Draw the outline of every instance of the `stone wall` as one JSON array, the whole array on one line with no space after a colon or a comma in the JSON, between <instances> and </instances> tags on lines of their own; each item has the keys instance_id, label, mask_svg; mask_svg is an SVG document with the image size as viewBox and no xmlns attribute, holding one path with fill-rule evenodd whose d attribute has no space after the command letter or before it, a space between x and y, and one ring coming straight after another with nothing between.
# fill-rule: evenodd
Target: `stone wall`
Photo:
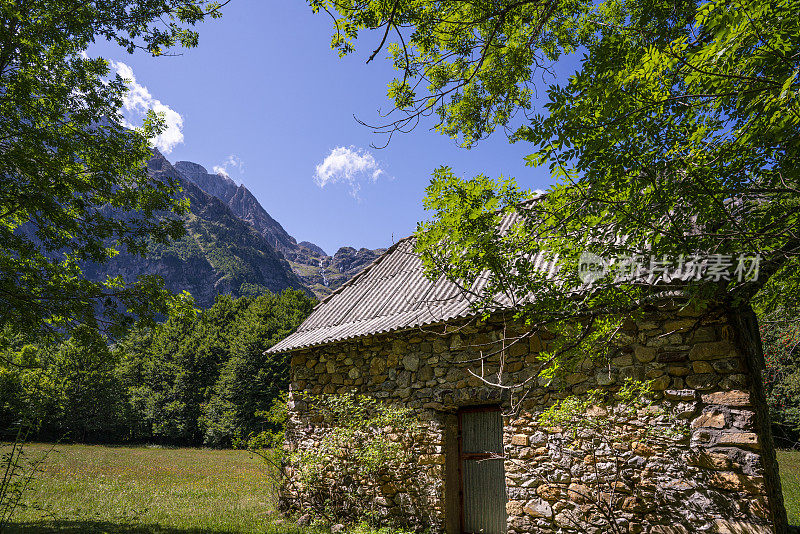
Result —
<instances>
[{"instance_id":1,"label":"stone wall","mask_svg":"<svg viewBox=\"0 0 800 534\"><path fill-rule=\"evenodd\" d=\"M496 323L451 325L380 335L292 353L290 447L312 447L325 428L298 399L298 391L313 395L355 392L413 408L425 422L427 431L414 450L424 478L424 499L409 507L411 491L402 480L384 480L380 504L387 514L436 531L459 532L458 449L454 442L457 410L470 405L500 404L504 411L504 430L508 528L509 534L570 532L577 517L589 521L591 532L605 532L600 510L606 501L627 532L676 533L705 532L785 532L785 516L769 430L763 415L763 395L758 377L758 349L736 332L741 322L729 309L705 314L680 312L676 305L664 304L639 321L627 321L615 341L611 361L586 361L555 382L535 378L537 355L552 343L552 335L532 335L498 353L504 326L507 340L526 332ZM687 424L688 437L659 444L631 441L628 445L603 453L596 440L568 444L568 452L557 429L542 429L537 424L538 414L557 399L599 388L617 389L627 377L651 380L660 405ZM481 373L480 355L496 353L483 361L483 375L493 379L502 365L504 384L529 383L524 392L491 387L468 372ZM603 486L611 474L619 483L612 492ZM302 495L293 494L288 498L300 503Z\"/></svg>"}]
</instances>

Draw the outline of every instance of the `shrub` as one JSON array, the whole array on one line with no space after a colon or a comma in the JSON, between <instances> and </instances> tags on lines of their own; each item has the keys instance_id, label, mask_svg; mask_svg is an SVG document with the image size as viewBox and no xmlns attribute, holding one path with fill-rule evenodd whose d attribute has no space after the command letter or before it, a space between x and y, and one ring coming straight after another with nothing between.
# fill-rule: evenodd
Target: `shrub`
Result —
<instances>
[{"instance_id":1,"label":"shrub","mask_svg":"<svg viewBox=\"0 0 800 534\"><path fill-rule=\"evenodd\" d=\"M428 508L424 501L424 471L412 457L414 447L424 427L410 409L388 405L369 397L352 394L305 396L295 394L295 402L305 402L319 424L313 445L307 442L292 450L284 447L284 439L288 433L289 443L297 443L292 438L292 428L286 429L288 410L284 401L275 404L265 417L276 428L253 435L248 442L249 448L264 458L279 476L284 489L284 506L303 514L310 514L329 523L345 523L372 527L387 526L405 526L402 519L395 525L387 516L387 497L415 517L423 517ZM392 493L390 498L386 494L389 487Z\"/></svg>"}]
</instances>

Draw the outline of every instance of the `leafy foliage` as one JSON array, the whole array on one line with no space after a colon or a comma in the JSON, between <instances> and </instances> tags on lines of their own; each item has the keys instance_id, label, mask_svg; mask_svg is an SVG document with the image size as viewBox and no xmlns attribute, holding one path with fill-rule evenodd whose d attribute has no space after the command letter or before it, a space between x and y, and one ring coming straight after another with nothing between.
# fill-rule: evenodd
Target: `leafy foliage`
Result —
<instances>
[{"instance_id":1,"label":"leafy foliage","mask_svg":"<svg viewBox=\"0 0 800 534\"><path fill-rule=\"evenodd\" d=\"M763 377L774 435L783 446L794 447L800 440L800 349L800 325L785 317L776 319L775 316L767 316L760 327L766 366Z\"/></svg>"},{"instance_id":2,"label":"leafy foliage","mask_svg":"<svg viewBox=\"0 0 800 534\"><path fill-rule=\"evenodd\" d=\"M243 438L262 429L262 423L256 414L269 408L273 401L288 385L288 362L285 355L264 354L265 350L294 330L311 311L314 301L301 292L289 289L280 295L234 298L221 295L210 309L197 313L192 312L173 316L155 330L149 343L142 347L129 342L119 347L121 361L119 371L128 393L135 419L140 421L142 434L130 437L136 439L155 439L170 443L230 446L233 440Z\"/></svg>"},{"instance_id":3,"label":"leafy foliage","mask_svg":"<svg viewBox=\"0 0 800 534\"><path fill-rule=\"evenodd\" d=\"M562 354L595 353L629 315L646 308L654 290L680 290L700 307L711 300L745 308L761 289L771 306L789 306L798 295L777 291L768 282L774 275L795 278L800 242L798 152L800 117L800 44L796 1L732 0L678 3L657 0L551 1L309 0L313 9L332 13L336 32L332 44L343 54L350 53L364 30L375 30L395 42L387 47L399 75L388 87L401 118L384 125L388 134L413 127L423 114L437 112L437 129L469 146L499 127L508 128L513 141L530 143L529 165L549 167L555 183L544 196L520 190L512 179L459 178L443 167L434 174L425 204L433 218L417 227L418 249L431 277L445 276L471 294L476 310L489 313L508 302L533 330L577 328ZM579 69L564 85L537 81L556 59L579 52L582 56ZM589 284L578 276L583 252L591 252L611 262L611 273ZM689 267L705 261L697 256L717 255L730 265L729 275L708 278L692 272ZM759 268L733 277L739 255L759 258ZM626 272L626 262L637 258L650 273ZM660 261L678 265L677 273L657 269ZM545 106L535 109L537 94Z\"/></svg>"},{"instance_id":4,"label":"leafy foliage","mask_svg":"<svg viewBox=\"0 0 800 534\"><path fill-rule=\"evenodd\" d=\"M296 400L309 403L312 409L322 420L325 430L314 447L302 447L289 453L286 461L293 471L293 477L286 480L290 491L300 490L303 510L331 522L345 521L351 523L365 521L371 524L384 525L377 505L377 498L381 496L381 481L392 481L403 486L408 493L395 495L396 499L404 498L411 506L420 496L411 494L422 487L419 473L412 455L412 444L423 428L411 409L383 403L371 397L352 394L305 397Z\"/></svg>"},{"instance_id":5,"label":"leafy foliage","mask_svg":"<svg viewBox=\"0 0 800 534\"><path fill-rule=\"evenodd\" d=\"M1 421L0 433L13 432L15 428L28 428L31 435L52 440L68 439L82 441L97 441L119 433L119 426L125 422L120 416L124 405L124 392L114 373L114 359L103 336L95 329L82 325L76 328L70 338L55 348L26 345L19 350L7 349L6 358L0 359L0 374L6 387L0 393L0 404L9 408Z\"/></svg>"},{"instance_id":6,"label":"leafy foliage","mask_svg":"<svg viewBox=\"0 0 800 534\"><path fill-rule=\"evenodd\" d=\"M90 282L83 274L82 264L104 262L121 251L142 254L148 241L163 242L182 234L182 224L173 216L186 210L185 204L177 200L175 182L151 180L144 167L151 153L147 141L163 128L163 121L152 113L141 130L130 130L122 126L120 110L127 87L120 76L109 79L109 64L103 58L88 58L84 52L99 36L116 42L132 53L137 48L157 56L176 46L191 47L197 45L197 34L189 28L208 17L219 17L219 4L202 0L121 0L110 2L63 0L44 3L27 0L0 4L0 176L3 182L0 213L0 325L25 333L62 333L77 324L97 325L118 335L137 317L145 321L167 311L170 298L155 276L143 277L127 286L119 277Z\"/></svg>"},{"instance_id":7,"label":"leafy foliage","mask_svg":"<svg viewBox=\"0 0 800 534\"><path fill-rule=\"evenodd\" d=\"M76 328L71 338L55 348L27 345L13 349L0 362L0 398L2 431L24 424L33 428L33 435L40 439L87 442L154 441L189 445L230 446L233 441L265 428L258 412L266 410L288 385L288 363L284 355L263 355L264 351L298 326L311 310L314 302L302 292L290 290L279 295L234 298L222 296L211 309L201 311L194 309L187 300L162 324L153 329L137 329L112 346L97 330L82 325Z\"/></svg>"}]
</instances>

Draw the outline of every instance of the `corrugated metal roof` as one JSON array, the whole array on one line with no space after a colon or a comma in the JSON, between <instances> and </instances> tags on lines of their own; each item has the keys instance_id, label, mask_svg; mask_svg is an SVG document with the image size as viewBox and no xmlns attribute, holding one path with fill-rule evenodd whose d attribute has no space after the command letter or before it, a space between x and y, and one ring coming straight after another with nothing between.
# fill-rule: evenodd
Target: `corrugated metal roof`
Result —
<instances>
[{"instance_id":1,"label":"corrugated metal roof","mask_svg":"<svg viewBox=\"0 0 800 534\"><path fill-rule=\"evenodd\" d=\"M320 302L311 314L295 332L269 349L270 353L286 352L366 336L438 323L472 315L471 303L460 288L443 277L433 282L425 276L422 262L414 250L415 238L411 236L399 241L357 275ZM488 275L479 278L470 290L471 294L480 294L488 281ZM518 217L513 213L503 217L499 227L501 231L507 230ZM497 295L496 300L500 306L509 305L511 300L505 295ZM535 262L545 268L546 264L540 256Z\"/></svg>"},{"instance_id":2,"label":"corrugated metal roof","mask_svg":"<svg viewBox=\"0 0 800 534\"><path fill-rule=\"evenodd\" d=\"M285 352L370 335L445 321L470 314L469 303L457 286L442 278L434 283L425 277L421 260L414 251L414 237L408 237L393 245L378 259L320 303L297 331L270 348L268 352Z\"/></svg>"}]
</instances>

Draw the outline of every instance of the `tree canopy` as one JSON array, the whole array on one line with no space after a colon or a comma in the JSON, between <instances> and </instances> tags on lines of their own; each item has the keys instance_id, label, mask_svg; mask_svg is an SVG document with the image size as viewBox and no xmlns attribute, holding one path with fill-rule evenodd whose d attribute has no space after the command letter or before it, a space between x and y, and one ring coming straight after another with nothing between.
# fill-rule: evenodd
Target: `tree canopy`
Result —
<instances>
[{"instance_id":1,"label":"tree canopy","mask_svg":"<svg viewBox=\"0 0 800 534\"><path fill-rule=\"evenodd\" d=\"M268 294L235 299L227 295L219 296L213 306L205 310L196 310L190 306L174 310L167 320L152 328L136 328L111 345L96 329L81 324L73 330L71 337L58 345L17 343L0 348L0 437L14 431L22 422L36 439L87 442L159 442L184 445L229 446L263 429L265 424L261 415L289 385L289 363L287 354L264 354L265 350L290 333L309 315L315 302L301 291L287 290L279 295Z\"/></svg>"},{"instance_id":2,"label":"tree canopy","mask_svg":"<svg viewBox=\"0 0 800 534\"><path fill-rule=\"evenodd\" d=\"M181 235L183 225L175 215L185 212L186 205L178 199L176 183L152 180L147 174L146 163L152 153L147 140L158 133L164 122L152 113L143 128L131 130L122 126L120 110L127 88L121 76L110 77L108 61L89 58L85 49L99 37L114 41L129 52L139 50L158 56L176 47L195 47L198 37L191 27L206 18L219 16L221 4L204 0L131 0L99 1L59 0L47 2L20 0L0 2L0 175L3 185L0 195L0 328L28 332L65 332L79 323L117 332L131 323L134 316L145 320L165 311L170 298L156 277L146 277L127 284L119 277L98 282L88 281L81 268L88 262L101 263L122 250L142 254L148 242L161 242Z\"/></svg>"},{"instance_id":3,"label":"tree canopy","mask_svg":"<svg viewBox=\"0 0 800 534\"><path fill-rule=\"evenodd\" d=\"M505 128L512 141L530 143L529 166L548 166L556 183L535 202L510 179L480 176L466 181L444 167L435 172L425 202L433 217L418 227L418 248L431 276L446 275L468 290L489 276L475 306L485 311L496 309L496 296L505 295L525 319L539 326L584 318L576 334L580 341L603 346L601 332L612 332L626 313L642 308L653 289L678 288L701 302L716 300L739 306L755 302L765 311L796 305L798 237L798 153L800 117L800 32L797 1L721 0L676 3L658 0L499 0L308 0L313 9L327 11L334 19L333 47L343 54L351 53L363 31L372 30L379 42L369 61L386 49L399 75L387 85L396 107L378 130L391 134L413 127L422 116L436 114L436 129L469 147L499 128ZM546 78L554 63L569 53L581 56L579 70L562 85ZM587 282L578 269L589 258L603 274ZM503 216L514 224L500 225Z\"/></svg>"}]
</instances>

